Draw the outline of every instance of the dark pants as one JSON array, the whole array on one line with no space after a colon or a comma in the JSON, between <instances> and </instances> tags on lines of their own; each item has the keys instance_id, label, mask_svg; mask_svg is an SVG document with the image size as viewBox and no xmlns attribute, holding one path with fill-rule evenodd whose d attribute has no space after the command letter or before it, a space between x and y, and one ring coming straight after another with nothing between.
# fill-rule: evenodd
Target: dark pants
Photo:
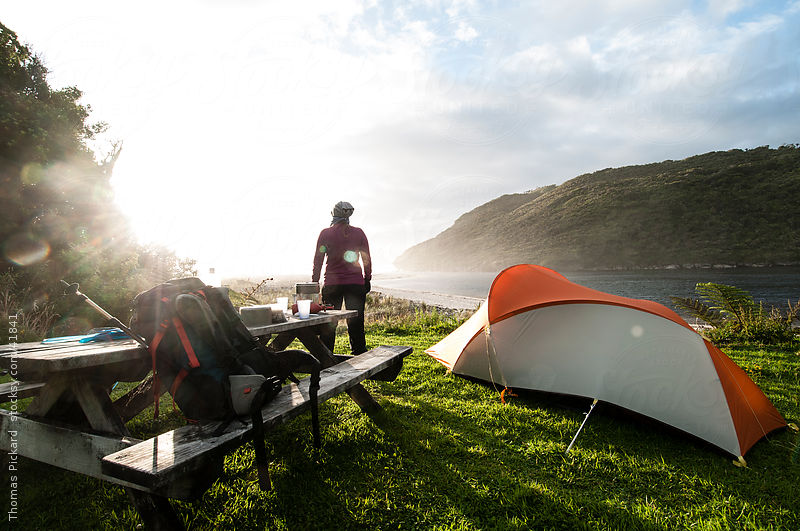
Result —
<instances>
[{"instance_id":1,"label":"dark pants","mask_svg":"<svg viewBox=\"0 0 800 531\"><path fill-rule=\"evenodd\" d=\"M343 301L348 310L357 310L359 316L347 319L347 326L351 350L354 355L367 352L364 328L364 315L366 298L365 287L361 285L348 284L346 285L324 285L322 291L322 299L324 304L331 305L337 310L341 309ZM335 341L336 322L325 327L320 335L321 342L333 352Z\"/></svg>"}]
</instances>

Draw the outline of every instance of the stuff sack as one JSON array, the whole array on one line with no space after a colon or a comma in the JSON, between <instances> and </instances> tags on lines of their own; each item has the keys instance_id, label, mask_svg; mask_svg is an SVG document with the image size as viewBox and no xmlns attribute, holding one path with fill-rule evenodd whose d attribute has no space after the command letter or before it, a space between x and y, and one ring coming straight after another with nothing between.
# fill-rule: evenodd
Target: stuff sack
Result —
<instances>
[{"instance_id":1,"label":"stuff sack","mask_svg":"<svg viewBox=\"0 0 800 531\"><path fill-rule=\"evenodd\" d=\"M168 281L138 295L134 298L131 328L147 341L152 358L155 396L155 416L158 416L158 402L161 384L167 387L177 406L189 420L217 420L233 417L241 406L235 408L231 396L230 375L261 374L273 387L273 397L286 377L291 377L292 362L297 356L279 360L280 353L269 352L250 334L230 301L227 288L218 288L205 285L200 279L192 277Z\"/></svg>"}]
</instances>

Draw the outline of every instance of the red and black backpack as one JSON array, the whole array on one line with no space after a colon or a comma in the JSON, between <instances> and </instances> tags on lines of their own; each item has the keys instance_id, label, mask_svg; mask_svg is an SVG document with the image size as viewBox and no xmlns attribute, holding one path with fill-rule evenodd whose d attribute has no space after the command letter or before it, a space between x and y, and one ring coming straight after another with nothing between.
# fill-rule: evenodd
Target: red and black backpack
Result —
<instances>
[{"instance_id":1,"label":"red and black backpack","mask_svg":"<svg viewBox=\"0 0 800 531\"><path fill-rule=\"evenodd\" d=\"M227 289L208 286L197 278L182 278L168 281L138 295L134 298L131 328L147 341L153 364L156 416L161 385L165 386L182 412L188 419L211 420L230 418L233 410L228 376L238 374L261 374L267 377L276 377L282 382L291 376L292 367L285 367L278 354L265 349L249 332L230 301Z\"/></svg>"}]
</instances>

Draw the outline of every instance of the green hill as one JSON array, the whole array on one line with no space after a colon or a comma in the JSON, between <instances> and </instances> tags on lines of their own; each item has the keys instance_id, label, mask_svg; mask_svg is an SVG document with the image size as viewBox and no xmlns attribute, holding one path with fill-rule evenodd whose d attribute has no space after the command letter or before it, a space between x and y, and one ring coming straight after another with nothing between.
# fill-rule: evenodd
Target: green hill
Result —
<instances>
[{"instance_id":1,"label":"green hill","mask_svg":"<svg viewBox=\"0 0 800 531\"><path fill-rule=\"evenodd\" d=\"M800 145L787 145L773 150L768 147L707 153L682 160L606 169L576 177L558 186L548 186L525 193L501 196L459 217L452 226L435 237L406 250L394 263L402 269L437 271L492 271L518 263L534 263L564 269L628 269L703 265L800 264Z\"/></svg>"}]
</instances>

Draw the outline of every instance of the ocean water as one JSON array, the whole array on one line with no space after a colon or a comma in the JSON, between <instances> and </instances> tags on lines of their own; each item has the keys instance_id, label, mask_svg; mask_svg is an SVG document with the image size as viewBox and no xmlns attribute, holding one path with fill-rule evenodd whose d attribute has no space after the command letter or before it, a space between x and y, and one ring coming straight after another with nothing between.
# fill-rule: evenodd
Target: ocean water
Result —
<instances>
[{"instance_id":1,"label":"ocean water","mask_svg":"<svg viewBox=\"0 0 800 531\"><path fill-rule=\"evenodd\" d=\"M700 269L580 272L558 271L571 281L600 291L626 297L656 301L674 310L670 296L695 297L695 285L699 282L712 282L735 286L749 292L756 301L763 301L766 307L775 306L786 310L788 300L796 305L800 299L800 267L790 266L718 269ZM429 293L485 298L492 283L498 272L443 273L439 272L425 273L400 272L376 275L372 283L377 286Z\"/></svg>"}]
</instances>

